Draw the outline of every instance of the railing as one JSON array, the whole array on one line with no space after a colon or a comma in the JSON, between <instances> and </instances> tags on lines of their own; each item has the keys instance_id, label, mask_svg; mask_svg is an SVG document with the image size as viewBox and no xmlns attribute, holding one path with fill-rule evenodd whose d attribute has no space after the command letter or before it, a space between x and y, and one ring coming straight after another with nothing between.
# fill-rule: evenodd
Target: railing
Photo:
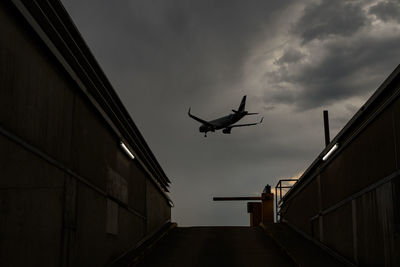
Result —
<instances>
[{"instance_id":1,"label":"railing","mask_svg":"<svg viewBox=\"0 0 400 267\"><path fill-rule=\"evenodd\" d=\"M275 187L275 216L276 222L279 222L280 220L280 212L281 212L280 208L281 200L288 190L286 189L290 189L298 180L299 179L280 179ZM283 191L281 190L284 189ZM279 201L278 199L279 197Z\"/></svg>"}]
</instances>

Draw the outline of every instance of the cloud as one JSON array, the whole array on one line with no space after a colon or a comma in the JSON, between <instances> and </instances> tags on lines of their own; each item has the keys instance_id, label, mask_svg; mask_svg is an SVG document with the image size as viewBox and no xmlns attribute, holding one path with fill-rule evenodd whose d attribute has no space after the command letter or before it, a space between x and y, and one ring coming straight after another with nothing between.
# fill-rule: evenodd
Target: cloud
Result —
<instances>
[{"instance_id":1,"label":"cloud","mask_svg":"<svg viewBox=\"0 0 400 267\"><path fill-rule=\"evenodd\" d=\"M325 56L321 58L317 64L311 63L302 65L296 72L288 73L284 79L289 81L293 84L302 88L301 90L297 91L295 96L299 107L303 109L319 107L333 102L357 95L363 95L371 90L369 86L372 83L376 88L383 79L376 75L381 73L380 70L382 66L389 66L393 69L398 62L397 59L400 58L400 51L396 48L400 42L400 35L395 35L383 39L368 36L357 40L333 42L325 46ZM276 102L281 100L275 97ZM286 99L291 101L294 97Z\"/></svg>"},{"instance_id":2,"label":"cloud","mask_svg":"<svg viewBox=\"0 0 400 267\"><path fill-rule=\"evenodd\" d=\"M399 1L382 1L369 8L369 13L374 15L381 20L385 22L394 21L400 23L400 5Z\"/></svg>"},{"instance_id":3,"label":"cloud","mask_svg":"<svg viewBox=\"0 0 400 267\"><path fill-rule=\"evenodd\" d=\"M284 53L275 63L278 65L282 65L286 63L296 63L302 60L305 56L306 55L299 50L289 47Z\"/></svg>"},{"instance_id":4,"label":"cloud","mask_svg":"<svg viewBox=\"0 0 400 267\"><path fill-rule=\"evenodd\" d=\"M271 69L263 76L264 82L270 87L265 91L263 99L267 105L278 104L290 105L301 111L321 107L356 96L364 98L368 93L375 89L398 63L400 52L397 48L400 41L400 29L397 25L387 26L380 24L374 25L369 17L367 21L366 8L359 2L343 2L323 1L317 4L310 4L304 8L303 14L295 25L302 29L299 36L293 39L289 48L282 49L282 55L276 59ZM354 12L354 19L346 30L345 23L351 16ZM344 13L337 17L337 12Z\"/></svg>"},{"instance_id":5,"label":"cloud","mask_svg":"<svg viewBox=\"0 0 400 267\"><path fill-rule=\"evenodd\" d=\"M367 18L362 9L361 2L355 1L339 1L323 0L317 3L311 3L304 8L303 15L300 20L295 23L293 27L292 32L301 36L303 43L309 42L315 39L323 39L332 36L350 36L362 27L367 24Z\"/></svg>"}]
</instances>

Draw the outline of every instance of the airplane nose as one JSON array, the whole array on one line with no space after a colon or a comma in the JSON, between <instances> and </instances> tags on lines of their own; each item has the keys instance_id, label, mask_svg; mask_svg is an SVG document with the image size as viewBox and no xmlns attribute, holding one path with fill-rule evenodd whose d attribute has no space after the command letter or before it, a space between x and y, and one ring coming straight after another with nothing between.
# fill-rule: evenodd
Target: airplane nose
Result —
<instances>
[{"instance_id":1,"label":"airplane nose","mask_svg":"<svg viewBox=\"0 0 400 267\"><path fill-rule=\"evenodd\" d=\"M205 132L205 127L204 126L200 126L199 128L199 132Z\"/></svg>"}]
</instances>

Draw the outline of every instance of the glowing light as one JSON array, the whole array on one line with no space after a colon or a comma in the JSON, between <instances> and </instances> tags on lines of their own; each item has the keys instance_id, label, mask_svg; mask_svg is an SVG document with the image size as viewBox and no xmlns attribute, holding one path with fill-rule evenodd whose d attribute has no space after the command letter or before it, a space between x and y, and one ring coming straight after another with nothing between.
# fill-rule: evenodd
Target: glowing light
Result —
<instances>
[{"instance_id":1,"label":"glowing light","mask_svg":"<svg viewBox=\"0 0 400 267\"><path fill-rule=\"evenodd\" d=\"M134 159L135 157L125 144L121 141L120 144L123 149L131 159Z\"/></svg>"},{"instance_id":2,"label":"glowing light","mask_svg":"<svg viewBox=\"0 0 400 267\"><path fill-rule=\"evenodd\" d=\"M334 152L335 151L336 151L339 145L338 144L337 142L328 152L322 159L324 161L326 161Z\"/></svg>"}]
</instances>

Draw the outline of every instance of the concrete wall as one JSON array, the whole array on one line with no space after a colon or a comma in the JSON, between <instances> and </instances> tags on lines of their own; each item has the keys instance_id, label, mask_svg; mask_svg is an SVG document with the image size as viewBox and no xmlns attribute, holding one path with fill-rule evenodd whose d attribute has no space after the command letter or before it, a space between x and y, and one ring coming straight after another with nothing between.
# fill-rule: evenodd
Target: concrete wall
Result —
<instances>
[{"instance_id":1,"label":"concrete wall","mask_svg":"<svg viewBox=\"0 0 400 267\"><path fill-rule=\"evenodd\" d=\"M138 162L129 158L119 146L119 138L78 86L70 77L12 4L4 1L0 3L0 76L0 252L0 266L104 266L170 220L170 207L167 199Z\"/></svg>"},{"instance_id":2,"label":"concrete wall","mask_svg":"<svg viewBox=\"0 0 400 267\"><path fill-rule=\"evenodd\" d=\"M334 141L340 143L340 149L326 162L320 161L312 171L301 178L303 181L299 182L285 199L281 207L282 213L281 218L305 234L320 242L352 263L364 266L400 266L400 231L399 178L400 126L400 101L397 95L400 90L399 74L390 83L385 85L387 87L349 129Z\"/></svg>"}]
</instances>

